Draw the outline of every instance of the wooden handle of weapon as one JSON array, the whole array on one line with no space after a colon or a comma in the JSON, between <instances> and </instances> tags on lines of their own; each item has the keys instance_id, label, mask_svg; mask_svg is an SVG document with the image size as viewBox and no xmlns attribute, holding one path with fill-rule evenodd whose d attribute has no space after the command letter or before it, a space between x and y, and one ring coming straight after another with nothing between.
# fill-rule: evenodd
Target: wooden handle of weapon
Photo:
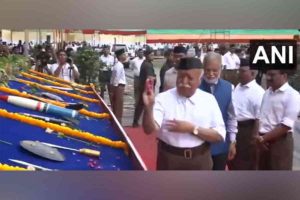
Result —
<instances>
[{"instance_id":1,"label":"wooden handle of weapon","mask_svg":"<svg viewBox=\"0 0 300 200\"><path fill-rule=\"evenodd\" d=\"M96 150L89 149L83 148L84 149L79 149L79 152L86 155L91 156L99 157L101 152Z\"/></svg>"}]
</instances>

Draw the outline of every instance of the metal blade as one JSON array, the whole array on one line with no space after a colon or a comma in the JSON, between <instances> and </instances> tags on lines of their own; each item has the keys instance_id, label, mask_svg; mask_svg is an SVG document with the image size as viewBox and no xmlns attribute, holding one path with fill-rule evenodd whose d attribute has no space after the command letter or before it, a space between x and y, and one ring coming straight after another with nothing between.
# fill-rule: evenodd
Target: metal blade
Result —
<instances>
[{"instance_id":1,"label":"metal blade","mask_svg":"<svg viewBox=\"0 0 300 200\"><path fill-rule=\"evenodd\" d=\"M79 150L71 148L61 146L48 143L41 142L41 143L46 145L52 147L56 148L69 150L79 152Z\"/></svg>"},{"instance_id":2,"label":"metal blade","mask_svg":"<svg viewBox=\"0 0 300 200\"><path fill-rule=\"evenodd\" d=\"M11 161L19 164L24 165L28 167L29 166L31 166L37 169L40 169L44 171L54 171L52 169L46 168L36 165L22 161L13 159L8 159Z\"/></svg>"}]
</instances>

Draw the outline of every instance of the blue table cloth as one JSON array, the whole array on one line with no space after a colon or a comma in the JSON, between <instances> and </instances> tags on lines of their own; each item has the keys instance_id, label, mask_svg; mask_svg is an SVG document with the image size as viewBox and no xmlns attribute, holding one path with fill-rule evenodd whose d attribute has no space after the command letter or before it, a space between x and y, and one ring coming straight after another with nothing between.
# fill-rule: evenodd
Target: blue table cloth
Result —
<instances>
[{"instance_id":1,"label":"blue table cloth","mask_svg":"<svg viewBox=\"0 0 300 200\"><path fill-rule=\"evenodd\" d=\"M129 158L125 153L124 150L102 145L92 144L86 141L81 141L68 137L63 137L55 132L53 133L46 133L45 129L23 123L10 119L0 117L0 140L1 140L11 143L11 145L0 142L0 163L15 166L22 166L13 162L9 161L9 159L15 159L20 160L51 169L66 170L133 170L134 166ZM52 161L33 154L23 149L20 145L21 140L29 140L45 142L63 146L77 149L84 148L98 150L102 153L99 158L87 156L73 151L58 149L67 158L62 162ZM75 125L74 128L89 132L95 135L103 136L115 141L122 139L119 133L113 128L112 123L109 119L80 118L80 125ZM18 113L22 112L27 113L52 117L59 118L58 116L51 115L20 107L1 101L0 102L0 108L5 109L9 112L14 112ZM22 83L14 81L9 81L9 87L17 90L31 92L32 88ZM83 102L89 105L88 110L99 113L104 111L104 109L100 103L91 103ZM66 102L78 103L83 101L66 96L60 95ZM97 98L95 95L81 95L83 96L93 98ZM9 95L5 93L0 92L0 95ZM21 79L34 81L23 77Z\"/></svg>"}]
</instances>

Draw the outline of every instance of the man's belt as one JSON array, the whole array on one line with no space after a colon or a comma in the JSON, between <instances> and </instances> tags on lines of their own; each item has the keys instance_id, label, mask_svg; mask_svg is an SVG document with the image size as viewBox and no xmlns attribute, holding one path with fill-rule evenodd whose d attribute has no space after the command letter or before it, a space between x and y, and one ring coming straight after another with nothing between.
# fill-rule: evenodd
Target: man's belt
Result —
<instances>
[{"instance_id":1,"label":"man's belt","mask_svg":"<svg viewBox=\"0 0 300 200\"><path fill-rule=\"evenodd\" d=\"M238 121L238 126L253 126L253 125L255 122L255 120L253 119L249 120L241 121Z\"/></svg>"},{"instance_id":2,"label":"man's belt","mask_svg":"<svg viewBox=\"0 0 300 200\"><path fill-rule=\"evenodd\" d=\"M163 149L168 152L173 154L185 157L187 159L192 159L194 155L195 156L201 154L203 154L209 150L209 144L206 142L199 146L190 148L181 148L172 146L160 140L158 140L158 143L161 149Z\"/></svg>"}]
</instances>

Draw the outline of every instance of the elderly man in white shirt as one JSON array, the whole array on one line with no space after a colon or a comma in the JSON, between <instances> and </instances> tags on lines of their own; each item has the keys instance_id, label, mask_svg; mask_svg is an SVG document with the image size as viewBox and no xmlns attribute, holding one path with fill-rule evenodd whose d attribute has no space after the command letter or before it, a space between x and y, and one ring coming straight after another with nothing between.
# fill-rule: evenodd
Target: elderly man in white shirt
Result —
<instances>
[{"instance_id":1,"label":"elderly man in white shirt","mask_svg":"<svg viewBox=\"0 0 300 200\"><path fill-rule=\"evenodd\" d=\"M65 51L63 50L59 50L57 53L58 63L53 64L51 67L51 71L54 76L61 78L67 81L74 82L75 82L76 79L78 82L79 78L80 74L79 74L77 66L74 63L73 65L73 60L70 58L68 58L68 63L67 60L67 56Z\"/></svg>"},{"instance_id":2,"label":"elderly man in white shirt","mask_svg":"<svg viewBox=\"0 0 300 200\"><path fill-rule=\"evenodd\" d=\"M123 100L124 92L126 84L126 78L125 74L124 65L121 63L126 60L126 54L124 49L120 49L115 52L116 58L117 56L118 61L113 67L112 74L110 82L111 88L110 90L111 94L110 93L111 99L111 103L113 112L121 125L122 121L123 109Z\"/></svg>"},{"instance_id":3,"label":"elderly man in white shirt","mask_svg":"<svg viewBox=\"0 0 300 200\"><path fill-rule=\"evenodd\" d=\"M178 73L176 87L160 94L155 99L153 89L148 85L147 89L143 94L145 109L143 117L143 127L146 134L158 132L158 139L157 170L212 170L212 160L210 152L209 143L214 142L224 141L226 132L224 123L220 109L216 100L212 95L198 89L203 71L201 68L201 61L196 58L182 58L178 66Z\"/></svg>"},{"instance_id":4,"label":"elderly man in white shirt","mask_svg":"<svg viewBox=\"0 0 300 200\"><path fill-rule=\"evenodd\" d=\"M237 126L237 122L233 105L233 94L234 86L227 81L220 78L221 71L221 55L217 53L213 52L208 52L203 61L204 67L204 72L203 79L199 87L199 89L212 94L216 99L219 107L221 111L222 115L226 128L226 141L217 143L211 145L211 151L213 162L213 170L225 170L226 168L227 160L231 160L235 157L236 151L235 143L236 141Z\"/></svg>"},{"instance_id":5,"label":"elderly man in white shirt","mask_svg":"<svg viewBox=\"0 0 300 200\"><path fill-rule=\"evenodd\" d=\"M293 165L293 130L294 124L297 119L300 109L300 94L288 84L288 75L290 72L286 70L269 70L267 73L267 83L269 87L265 93L262 102L259 124L259 134L256 138L259 152L258 155L258 170L291 170Z\"/></svg>"},{"instance_id":6,"label":"elderly man in white shirt","mask_svg":"<svg viewBox=\"0 0 300 200\"><path fill-rule=\"evenodd\" d=\"M135 104L137 104L138 99L140 91L139 90L139 81L140 69L142 64L145 59L143 49L139 49L137 52L137 57L130 61L130 69L132 69L134 74L134 92Z\"/></svg>"},{"instance_id":7,"label":"elderly man in white shirt","mask_svg":"<svg viewBox=\"0 0 300 200\"><path fill-rule=\"evenodd\" d=\"M236 155L234 159L229 164L230 170L256 170L256 148L254 139L258 126L260 113L260 109L263 96L265 91L261 86L257 84L255 78L257 74L257 70L250 70L249 59L241 59L241 65L239 71L239 75L240 83L236 87L233 94L233 102L238 123L238 132L236 140Z\"/></svg>"}]
</instances>

